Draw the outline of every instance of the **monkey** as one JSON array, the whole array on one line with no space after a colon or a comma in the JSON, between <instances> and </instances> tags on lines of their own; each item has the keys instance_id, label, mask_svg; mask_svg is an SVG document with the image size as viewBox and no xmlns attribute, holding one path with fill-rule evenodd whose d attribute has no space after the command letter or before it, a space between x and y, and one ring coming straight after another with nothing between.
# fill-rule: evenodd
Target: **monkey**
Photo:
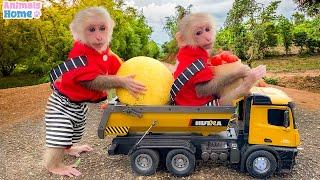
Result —
<instances>
[{"instance_id":1,"label":"monkey","mask_svg":"<svg viewBox=\"0 0 320 180\"><path fill-rule=\"evenodd\" d=\"M81 172L77 170L75 165L64 165L63 160L64 154L68 154L74 156L79 157L81 152L89 152L94 149L88 145L73 146L73 144L79 142L82 137L85 128L88 109L87 103L96 103L107 99L107 90L111 88L122 88L126 89L135 97L146 92L146 87L141 83L134 80L135 74L122 77L116 75L123 61L114 53L109 48L115 23L106 9L102 7L90 7L80 11L76 14L69 27L74 39L74 44L68 56L68 61L74 64L76 60L83 62L83 66L79 66L73 65L73 69L66 67L69 71L65 72L58 78L52 82L53 91L48 100L45 112L46 138L46 148L44 154L44 167L51 173L69 177L80 176ZM86 57L87 63L85 64L83 60L82 56Z\"/></svg>"},{"instance_id":2,"label":"monkey","mask_svg":"<svg viewBox=\"0 0 320 180\"><path fill-rule=\"evenodd\" d=\"M264 76L266 71L264 66L258 66L257 68L251 69L246 65L240 67L239 70L226 76L219 78L215 78L213 73L208 63L211 52L214 44L216 31L214 21L212 16L206 13L195 13L191 14L188 14L178 21L178 30L175 36L178 44L179 50L177 54L177 66L174 75L175 80L193 63L198 59L204 60L204 68L194 74L183 86L179 91L174 98L174 103L177 105L186 105L190 106L199 105L217 106L222 105L232 105L233 100L249 93L251 88L257 80ZM234 91L227 94L222 93L225 88L236 81L243 78L243 83L237 87Z\"/></svg>"}]
</instances>

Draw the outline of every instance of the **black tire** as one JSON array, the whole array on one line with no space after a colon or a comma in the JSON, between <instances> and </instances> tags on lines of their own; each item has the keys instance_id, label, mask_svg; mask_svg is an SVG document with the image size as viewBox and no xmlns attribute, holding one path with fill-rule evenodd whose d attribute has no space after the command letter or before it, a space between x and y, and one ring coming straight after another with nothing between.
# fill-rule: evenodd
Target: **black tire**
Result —
<instances>
[{"instance_id":1,"label":"black tire","mask_svg":"<svg viewBox=\"0 0 320 180\"><path fill-rule=\"evenodd\" d=\"M195 166L195 155L190 152L184 149L173 149L175 150L171 150L167 155L166 160L166 166L168 171L175 176L181 177L190 175L194 170Z\"/></svg>"},{"instance_id":2,"label":"black tire","mask_svg":"<svg viewBox=\"0 0 320 180\"><path fill-rule=\"evenodd\" d=\"M246 161L246 168L249 174L254 177L256 178L260 178L262 179L270 177L274 173L277 168L277 162L275 157L274 156L274 155L267 151L263 150L259 150L251 153L248 157Z\"/></svg>"},{"instance_id":3,"label":"black tire","mask_svg":"<svg viewBox=\"0 0 320 180\"><path fill-rule=\"evenodd\" d=\"M150 149L138 149L132 153L130 158L131 162L131 167L134 172L140 175L146 176L151 175L155 173L159 163L159 155L157 151Z\"/></svg>"}]
</instances>

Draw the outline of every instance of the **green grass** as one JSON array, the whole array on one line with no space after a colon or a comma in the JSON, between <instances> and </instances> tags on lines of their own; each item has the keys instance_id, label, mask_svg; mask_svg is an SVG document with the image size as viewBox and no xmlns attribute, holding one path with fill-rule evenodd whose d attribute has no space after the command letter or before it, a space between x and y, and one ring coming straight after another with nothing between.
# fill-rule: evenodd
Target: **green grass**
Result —
<instances>
[{"instance_id":1,"label":"green grass","mask_svg":"<svg viewBox=\"0 0 320 180\"><path fill-rule=\"evenodd\" d=\"M287 56L273 58L260 60L254 61L252 64L253 67L255 67L262 64L267 66L267 71L270 72L304 72L308 70L320 70L320 55L316 55L318 56L302 57L295 56L291 56L285 57Z\"/></svg>"},{"instance_id":2,"label":"green grass","mask_svg":"<svg viewBox=\"0 0 320 180\"><path fill-rule=\"evenodd\" d=\"M279 83L279 79L277 78L267 77L265 77L263 78L266 83L268 84L277 85Z\"/></svg>"},{"instance_id":3,"label":"green grass","mask_svg":"<svg viewBox=\"0 0 320 180\"><path fill-rule=\"evenodd\" d=\"M39 84L43 83L42 77L36 76L37 75L24 74L20 74L20 75L5 77L0 77L0 89L3 89L17 87L27 86Z\"/></svg>"}]
</instances>

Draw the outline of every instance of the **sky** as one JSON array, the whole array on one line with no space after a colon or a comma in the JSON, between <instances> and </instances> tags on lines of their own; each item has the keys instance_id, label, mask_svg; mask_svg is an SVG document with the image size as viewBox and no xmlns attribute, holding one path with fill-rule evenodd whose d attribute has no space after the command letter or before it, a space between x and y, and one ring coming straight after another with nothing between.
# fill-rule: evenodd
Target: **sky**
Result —
<instances>
[{"instance_id":1,"label":"sky","mask_svg":"<svg viewBox=\"0 0 320 180\"><path fill-rule=\"evenodd\" d=\"M222 27L225 20L228 12L231 8L234 0L174 0L176 1L168 0L126 0L125 2L127 6L135 7L138 11L143 13L147 20L147 24L152 27L153 32L151 35L151 39L157 43L162 44L170 39L166 32L163 28L165 23L165 17L171 16L175 15L175 6L180 5L186 7L191 4L192 4L191 12L204 12L209 13L215 18L216 24L218 29ZM291 0L282 0L277 10L277 14L281 14L288 18L290 18L293 13L296 9L296 4ZM265 7L273 0L257 0L258 3L264 4Z\"/></svg>"}]
</instances>

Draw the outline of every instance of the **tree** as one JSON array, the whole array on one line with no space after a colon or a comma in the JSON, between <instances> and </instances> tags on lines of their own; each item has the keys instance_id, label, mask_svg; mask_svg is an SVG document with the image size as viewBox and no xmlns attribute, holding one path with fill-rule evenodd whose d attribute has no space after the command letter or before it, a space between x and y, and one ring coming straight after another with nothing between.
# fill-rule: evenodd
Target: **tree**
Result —
<instances>
[{"instance_id":1,"label":"tree","mask_svg":"<svg viewBox=\"0 0 320 180\"><path fill-rule=\"evenodd\" d=\"M305 46L307 48L305 49L307 53L314 53L319 51L320 47L319 48L320 40L320 34L319 30L320 26L320 17L317 17L317 18L306 20L302 23L298 24L299 25L294 26L293 31L293 40L295 44L295 45L300 46L300 53L302 53L304 49Z\"/></svg>"},{"instance_id":2,"label":"tree","mask_svg":"<svg viewBox=\"0 0 320 180\"><path fill-rule=\"evenodd\" d=\"M165 55L164 59L168 61L169 59L169 61L174 59L173 56L177 53L178 49L178 46L175 37L175 35L177 31L178 25L178 21L184 17L187 14L191 13L191 9L192 5L187 6L187 8L183 8L185 7L179 5L175 7L176 11L176 14L173 16L166 17L165 25L164 28L167 33L171 39L169 42L165 42L162 46L163 51L165 54Z\"/></svg>"},{"instance_id":3,"label":"tree","mask_svg":"<svg viewBox=\"0 0 320 180\"><path fill-rule=\"evenodd\" d=\"M285 48L286 56L290 50L290 46L292 45L292 39L293 39L292 35L292 31L293 25L288 19L283 16L279 16L278 21L278 23L279 33L282 40L282 43Z\"/></svg>"},{"instance_id":4,"label":"tree","mask_svg":"<svg viewBox=\"0 0 320 180\"><path fill-rule=\"evenodd\" d=\"M276 18L275 12L280 2L281 1L276 1L272 2L265 8L263 4L259 4L254 0L236 0L233 4L232 9L228 13L225 25L232 33L233 38L235 46L234 45L234 50L237 55L245 60L249 58L250 60L263 58L265 54L268 47L274 47L277 43L277 36L275 35L277 32L274 22Z\"/></svg>"},{"instance_id":5,"label":"tree","mask_svg":"<svg viewBox=\"0 0 320 180\"><path fill-rule=\"evenodd\" d=\"M35 36L34 31L28 27L28 20L8 20L0 19L0 26L2 27L0 30L0 70L3 76L5 77L10 75L18 64L24 61L32 50L33 45L34 45L32 40Z\"/></svg>"},{"instance_id":6,"label":"tree","mask_svg":"<svg viewBox=\"0 0 320 180\"><path fill-rule=\"evenodd\" d=\"M292 16L294 24L297 25L298 25L304 22L305 20L305 15L302 14L298 12L295 12Z\"/></svg>"},{"instance_id":7,"label":"tree","mask_svg":"<svg viewBox=\"0 0 320 180\"><path fill-rule=\"evenodd\" d=\"M233 35L230 29L229 28L226 28L219 30L217 33L214 46L215 49L229 50L235 49L233 48L232 48L234 40L232 39L232 35Z\"/></svg>"},{"instance_id":8,"label":"tree","mask_svg":"<svg viewBox=\"0 0 320 180\"><path fill-rule=\"evenodd\" d=\"M305 12L310 16L312 17L316 16L319 16L320 12L320 4L319 0L294 0L298 5L299 9Z\"/></svg>"},{"instance_id":9,"label":"tree","mask_svg":"<svg viewBox=\"0 0 320 180\"><path fill-rule=\"evenodd\" d=\"M296 46L300 46L300 53L304 52L303 51L303 47L305 46L307 39L307 33L304 31L299 31L297 32L296 32L293 34L294 38L293 40Z\"/></svg>"},{"instance_id":10,"label":"tree","mask_svg":"<svg viewBox=\"0 0 320 180\"><path fill-rule=\"evenodd\" d=\"M135 9L130 7L124 10L124 1L119 1L115 2L111 0L94 0L88 1L80 0L74 1L71 7L66 0L59 1L49 0L50 6L42 8L42 16L37 20L8 20L0 19L0 69L3 75L8 76L19 63L26 67L26 71L33 74L46 75L52 68L66 59L69 52L72 47L73 39L69 29L69 25L75 14L80 10L90 6L102 6L108 9L109 12L116 23L111 44L111 49L121 57L125 59L140 55L147 55L156 58L160 56L160 50L156 43L150 40L152 30L147 24L144 16Z\"/></svg>"},{"instance_id":11,"label":"tree","mask_svg":"<svg viewBox=\"0 0 320 180\"><path fill-rule=\"evenodd\" d=\"M190 14L191 12L192 5L191 4L184 8L184 7L179 5L175 7L176 11L176 14L173 16L165 17L166 19L164 28L169 36L172 38L170 39L175 39L175 33L177 32L177 28L179 20L183 18L186 14Z\"/></svg>"},{"instance_id":12,"label":"tree","mask_svg":"<svg viewBox=\"0 0 320 180\"><path fill-rule=\"evenodd\" d=\"M160 51L159 47L154 45L150 39L150 37L152 30L146 23L145 17L141 14L138 13L135 9L131 8L127 8L124 12L120 9L115 9L113 13L114 18L117 24L114 30L113 39L111 43L112 50L119 54L122 58L127 59L137 56L142 55L152 55L153 58L158 58L160 54L158 53L150 53L148 48L151 47L153 48L153 52Z\"/></svg>"}]
</instances>

